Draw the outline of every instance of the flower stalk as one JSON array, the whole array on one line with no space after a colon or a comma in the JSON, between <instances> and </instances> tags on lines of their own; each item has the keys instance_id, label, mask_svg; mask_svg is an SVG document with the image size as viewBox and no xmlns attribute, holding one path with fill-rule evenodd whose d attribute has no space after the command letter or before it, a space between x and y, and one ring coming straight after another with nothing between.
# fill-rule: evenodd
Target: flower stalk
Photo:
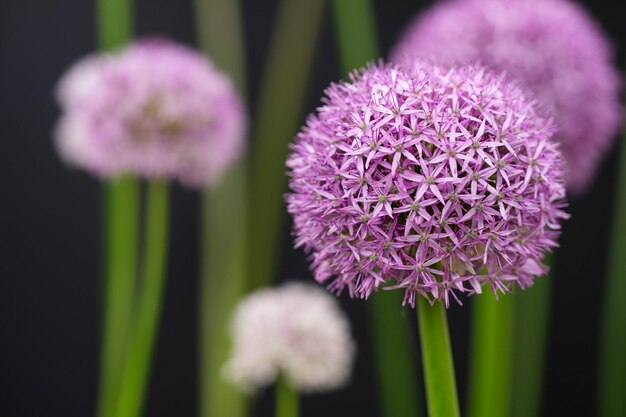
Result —
<instances>
[{"instance_id":1,"label":"flower stalk","mask_svg":"<svg viewBox=\"0 0 626 417\"><path fill-rule=\"evenodd\" d=\"M96 412L99 417L110 417L115 408L133 306L137 272L138 231L140 204L140 192L139 181L135 178L128 176L110 180L104 184L102 194L102 223L103 235L102 256L104 273L103 292L102 329L100 368ZM110 50L120 47L133 37L133 0L99 0L96 4L97 39L101 50Z\"/></svg>"},{"instance_id":2,"label":"flower stalk","mask_svg":"<svg viewBox=\"0 0 626 417\"><path fill-rule=\"evenodd\" d=\"M468 417L495 416L508 416L510 410L512 350L513 332L513 298L509 295L503 295L497 300L492 294L487 293L473 297L473 302L470 356L469 403Z\"/></svg>"},{"instance_id":3,"label":"flower stalk","mask_svg":"<svg viewBox=\"0 0 626 417\"><path fill-rule=\"evenodd\" d=\"M202 226L201 233L201 254L199 302L199 417L218 417L222 415L241 417L245 415L247 408L245 396L222 378L221 371L230 351L230 340L228 333L228 324L235 305L245 288L245 252L247 172L246 158L242 159L215 187L203 191L201 203ZM230 75L239 93L244 97L246 90L244 46L240 2L236 0L195 0L195 6L199 41L201 49L214 60L217 66Z\"/></svg>"},{"instance_id":4,"label":"flower stalk","mask_svg":"<svg viewBox=\"0 0 626 417\"><path fill-rule=\"evenodd\" d=\"M253 143L254 149L251 155L249 178L248 244L247 281L248 289L255 289L268 284L274 280L277 265L284 207L282 197L285 190L284 163L288 148L288 143L298 128L313 60L313 54L321 23L325 0L282 0L280 6L272 37L270 51L261 84L260 97L256 107L256 119Z\"/></svg>"},{"instance_id":5,"label":"flower stalk","mask_svg":"<svg viewBox=\"0 0 626 417\"><path fill-rule=\"evenodd\" d=\"M605 417L626 415L626 369L626 307L624 300L626 293L626 263L624 259L626 252L626 199L626 133L620 147L620 155L614 205L611 242L602 314L602 321L598 393L598 416Z\"/></svg>"},{"instance_id":6,"label":"flower stalk","mask_svg":"<svg viewBox=\"0 0 626 417\"><path fill-rule=\"evenodd\" d=\"M113 50L127 43L133 36L133 8L134 4L133 0L98 0L96 5L98 40L100 49L107 50Z\"/></svg>"},{"instance_id":7,"label":"flower stalk","mask_svg":"<svg viewBox=\"0 0 626 417\"><path fill-rule=\"evenodd\" d=\"M377 59L380 55L378 49L377 32L372 1L368 0L333 0L332 4L338 44L341 65L344 75L355 69L365 65L368 61Z\"/></svg>"},{"instance_id":8,"label":"flower stalk","mask_svg":"<svg viewBox=\"0 0 626 417\"><path fill-rule=\"evenodd\" d=\"M168 183L163 180L151 180L147 186L144 246L142 269L142 280L133 323L132 324L129 342L120 384L120 393L116 417L139 417L142 413L143 402L148 385L150 366L152 360L161 310L165 283L169 220L169 198Z\"/></svg>"},{"instance_id":9,"label":"flower stalk","mask_svg":"<svg viewBox=\"0 0 626 417\"><path fill-rule=\"evenodd\" d=\"M138 238L140 203L140 185L138 179L126 176L115 180L110 180L105 183L102 197L104 201L103 225L105 229L105 272L103 287L103 328L100 377L97 405L97 415L101 417L111 416L117 402L118 390L133 311L137 269Z\"/></svg>"},{"instance_id":10,"label":"flower stalk","mask_svg":"<svg viewBox=\"0 0 626 417\"><path fill-rule=\"evenodd\" d=\"M445 308L443 304L438 302L431 306L426 298L419 296L417 304L417 311L423 361L428 413L429 417L459 417L460 415L457 393L454 367Z\"/></svg>"},{"instance_id":11,"label":"flower stalk","mask_svg":"<svg viewBox=\"0 0 626 417\"><path fill-rule=\"evenodd\" d=\"M421 397L416 369L417 365L416 360L417 345L411 337L407 319L404 314L405 310L401 305L401 295L395 292L385 291L381 291L372 297L368 305L372 327L375 362L383 416L390 417L401 415L412 416L418 416L422 414L419 405Z\"/></svg>"},{"instance_id":12,"label":"flower stalk","mask_svg":"<svg viewBox=\"0 0 626 417\"><path fill-rule=\"evenodd\" d=\"M275 390L276 390L276 414L275 412L276 417L298 417L299 413L299 400L298 393L292 388L284 377L280 377L277 382Z\"/></svg>"},{"instance_id":13,"label":"flower stalk","mask_svg":"<svg viewBox=\"0 0 626 417\"><path fill-rule=\"evenodd\" d=\"M518 353L514 355L512 374L511 405L510 412L512 417L528 417L539 416L541 408L544 376L544 368L546 353L550 313L550 298L552 282L552 275L550 271L546 276L536 280L533 286L514 295L514 320L515 326L514 343L515 349ZM552 267L552 261L553 255L549 254L544 259L545 263Z\"/></svg>"}]
</instances>

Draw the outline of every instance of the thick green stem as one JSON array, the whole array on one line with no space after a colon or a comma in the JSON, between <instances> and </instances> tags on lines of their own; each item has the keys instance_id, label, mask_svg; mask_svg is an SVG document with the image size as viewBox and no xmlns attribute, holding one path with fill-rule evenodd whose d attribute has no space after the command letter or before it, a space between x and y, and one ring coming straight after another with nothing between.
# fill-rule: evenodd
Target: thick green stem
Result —
<instances>
[{"instance_id":1,"label":"thick green stem","mask_svg":"<svg viewBox=\"0 0 626 417\"><path fill-rule=\"evenodd\" d=\"M133 36L133 0L98 0L96 4L98 39L100 49L111 50L120 47L130 40Z\"/></svg>"},{"instance_id":2,"label":"thick green stem","mask_svg":"<svg viewBox=\"0 0 626 417\"><path fill-rule=\"evenodd\" d=\"M510 412L512 417L536 417L540 415L544 382L544 369L549 323L551 285L552 278L550 274L536 280L533 286L514 295L513 300L515 307L514 320L515 324L514 347L511 398L511 407ZM552 255L547 255L543 262L552 265Z\"/></svg>"},{"instance_id":3,"label":"thick green stem","mask_svg":"<svg viewBox=\"0 0 626 417\"><path fill-rule=\"evenodd\" d=\"M456 386L455 373L445 309L441 302L436 302L432 307L424 297L419 296L417 310L423 363L428 413L429 417L459 417L460 414Z\"/></svg>"},{"instance_id":4,"label":"thick green stem","mask_svg":"<svg viewBox=\"0 0 626 417\"><path fill-rule=\"evenodd\" d=\"M221 368L230 353L230 337L228 329L233 308L243 292L245 279L246 188L247 160L243 157L238 166L227 173L218 186L203 192L201 212L202 220L201 237L199 307L199 417L243 417L247 410L245 396L221 377ZM239 0L195 0L198 35L201 48L219 67L230 75L240 94L245 95L245 66L242 23Z\"/></svg>"},{"instance_id":5,"label":"thick green stem","mask_svg":"<svg viewBox=\"0 0 626 417\"><path fill-rule=\"evenodd\" d=\"M376 60L379 56L373 5L371 0L333 0L333 10L339 50L339 54L342 70L346 74L357 68L363 66L369 60Z\"/></svg>"},{"instance_id":6,"label":"thick green stem","mask_svg":"<svg viewBox=\"0 0 626 417\"><path fill-rule=\"evenodd\" d=\"M283 231L284 203L283 198L286 182L284 163L287 155L288 144L296 132L302 118L307 82L311 73L316 40L320 29L324 0L282 0L272 38L267 64L262 80L259 100L256 109L254 139L249 176L250 182L248 221L247 286L252 289L266 285L275 280L281 235Z\"/></svg>"},{"instance_id":7,"label":"thick green stem","mask_svg":"<svg viewBox=\"0 0 626 417\"><path fill-rule=\"evenodd\" d=\"M470 372L468 390L469 405L468 417L494 416L505 417L509 415L510 405L511 371L513 331L513 302L511 296L505 295L496 300L494 295L487 293L473 298L472 302L473 312L472 316L470 358Z\"/></svg>"},{"instance_id":8,"label":"thick green stem","mask_svg":"<svg viewBox=\"0 0 626 417\"><path fill-rule=\"evenodd\" d=\"M298 417L299 413L299 401L298 394L289 384L284 377L280 377L277 382L275 390L276 394L275 415L277 417Z\"/></svg>"},{"instance_id":9,"label":"thick green stem","mask_svg":"<svg viewBox=\"0 0 626 417\"><path fill-rule=\"evenodd\" d=\"M117 393L132 312L137 273L138 227L140 204L140 191L138 182L135 178L125 177L119 179L111 180L104 184L102 225L104 234L103 255L104 269L102 334L100 368L96 414L100 417L110 417L117 401ZM129 41L132 36L132 0L97 0L96 7L97 36L99 48L105 50L114 49Z\"/></svg>"},{"instance_id":10,"label":"thick green stem","mask_svg":"<svg viewBox=\"0 0 626 417\"><path fill-rule=\"evenodd\" d=\"M116 417L137 417L141 415L144 396L147 390L149 371L152 359L161 310L164 288L166 267L169 220L169 199L168 184L164 181L152 181L147 185L146 214L144 230L144 253L142 267L142 279L137 308L132 325L129 343L120 386L120 391Z\"/></svg>"},{"instance_id":11,"label":"thick green stem","mask_svg":"<svg viewBox=\"0 0 626 417\"><path fill-rule=\"evenodd\" d=\"M372 333L381 402L381 412L384 417L407 416L418 416L420 410L418 404L419 393L414 355L415 349L410 337L409 328L401 306L401 299L396 292L380 291L373 296L368 304L372 326ZM371 0L333 0L333 11L342 71L345 75L353 70L378 57L377 38L373 7Z\"/></svg>"},{"instance_id":12,"label":"thick green stem","mask_svg":"<svg viewBox=\"0 0 626 417\"><path fill-rule=\"evenodd\" d=\"M626 296L626 153L626 131L624 139L620 145L620 155L613 213L612 236L609 256L607 280L605 286L602 319L598 392L598 417L626 416L626 304L624 300Z\"/></svg>"},{"instance_id":13,"label":"thick green stem","mask_svg":"<svg viewBox=\"0 0 626 417\"><path fill-rule=\"evenodd\" d=\"M215 63L218 67L229 75L238 91L242 96L246 95L245 51L244 44L244 35L240 5L240 0L195 0L195 12L198 40L201 48Z\"/></svg>"},{"instance_id":14,"label":"thick green stem","mask_svg":"<svg viewBox=\"0 0 626 417\"><path fill-rule=\"evenodd\" d=\"M200 344L199 358L200 394L200 417L218 417L222 416L237 417L246 415L246 400L244 395L221 377L221 370L230 353L231 339L228 331L233 309L244 290L245 259L243 255L245 250L245 168L242 164L229 173L227 178L213 191L205 191L203 198L203 222L202 229L203 237L200 294L199 340Z\"/></svg>"},{"instance_id":15,"label":"thick green stem","mask_svg":"<svg viewBox=\"0 0 626 417\"><path fill-rule=\"evenodd\" d=\"M97 406L97 415L101 417L110 417L115 407L133 309L137 270L137 262L140 198L140 186L137 179L127 177L105 183L105 213L103 217L106 225L105 253L106 271L104 279L103 331L102 342L100 379Z\"/></svg>"},{"instance_id":16,"label":"thick green stem","mask_svg":"<svg viewBox=\"0 0 626 417\"><path fill-rule=\"evenodd\" d=\"M402 307L402 297L400 293L395 291L380 291L371 297L368 303L370 318L372 325L372 334L381 404L381 415L387 417L404 416L413 417L421 415L419 404L420 391L417 379L416 362L416 345L410 336L410 329Z\"/></svg>"}]
</instances>

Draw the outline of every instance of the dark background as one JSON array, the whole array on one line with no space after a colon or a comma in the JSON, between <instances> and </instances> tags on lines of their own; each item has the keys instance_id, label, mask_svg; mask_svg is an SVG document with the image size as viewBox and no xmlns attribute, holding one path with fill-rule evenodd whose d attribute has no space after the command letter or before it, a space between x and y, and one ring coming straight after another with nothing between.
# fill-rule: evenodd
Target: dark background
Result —
<instances>
[{"instance_id":1,"label":"dark background","mask_svg":"<svg viewBox=\"0 0 626 417\"><path fill-rule=\"evenodd\" d=\"M99 182L81 172L68 170L59 162L51 142L51 130L58 113L53 96L53 85L67 65L95 48L93 3L85 0L0 0L0 311L0 416L44 416L83 417L93 414L99 356ZM593 189L584 197L571 202L572 219L565 224L557 260L550 329L550 340L544 410L546 415L590 416L593 409L599 310L601 302L616 163L615 148L603 165ZM167 293L149 395L147 416L192 416L196 414L198 194L176 187L173 198L172 237ZM305 397L303 414L376 416L377 403L368 342L366 313L363 302L344 300L360 349L352 387L334 394ZM196 42L191 0L137 0L136 19L138 35L162 34L191 45ZM276 6L276 0L244 0L249 83L254 104ZM382 50L387 53L412 15L431 1L383 0L376 2L376 16ZM318 49L317 65L309 92L308 111L316 107L323 88L332 80L339 78L331 16L327 10ZM584 2L617 46L617 59L623 69L625 40L624 1L612 0ZM460 392L464 396L468 306L451 308L450 321ZM310 279L302 253L292 250L289 235L285 232L281 278ZM261 396L258 415L269 415L272 400L268 392Z\"/></svg>"}]
</instances>

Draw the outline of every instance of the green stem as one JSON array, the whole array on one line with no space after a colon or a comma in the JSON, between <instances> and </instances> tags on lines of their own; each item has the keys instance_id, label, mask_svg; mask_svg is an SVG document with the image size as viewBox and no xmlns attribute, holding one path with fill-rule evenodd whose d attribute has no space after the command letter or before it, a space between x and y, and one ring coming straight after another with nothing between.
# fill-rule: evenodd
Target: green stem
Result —
<instances>
[{"instance_id":1,"label":"green stem","mask_svg":"<svg viewBox=\"0 0 626 417\"><path fill-rule=\"evenodd\" d=\"M117 392L132 313L137 272L136 264L138 245L139 200L140 192L138 181L133 178L126 177L109 181L104 185L102 222L105 233L103 249L103 259L105 266L103 289L103 329L96 414L100 417L110 417L117 401ZM97 39L100 49L110 50L125 44L132 36L132 0L98 0L96 6Z\"/></svg>"},{"instance_id":2,"label":"green stem","mask_svg":"<svg viewBox=\"0 0 626 417\"><path fill-rule=\"evenodd\" d=\"M415 349L410 349L413 345L410 336L408 324L401 308L401 299L396 292L380 291L373 296L368 304L372 326L372 333L381 401L382 415L387 417L404 416L416 416L420 414L418 398L419 392L415 369ZM342 71L346 74L353 70L378 57L376 29L372 2L368 0L333 0L333 11Z\"/></svg>"},{"instance_id":3,"label":"green stem","mask_svg":"<svg viewBox=\"0 0 626 417\"><path fill-rule=\"evenodd\" d=\"M105 254L106 266L106 273L104 285L103 328L100 379L97 406L97 415L101 417L110 417L115 407L132 314L137 272L137 264L140 187L137 179L128 177L106 182L104 198L106 202L104 220L106 224Z\"/></svg>"},{"instance_id":4,"label":"green stem","mask_svg":"<svg viewBox=\"0 0 626 417\"><path fill-rule=\"evenodd\" d=\"M536 280L533 286L514 295L513 302L515 306L514 319L515 324L514 347L516 353L513 360L511 399L511 407L510 411L512 417L536 417L540 415L542 399L544 370L549 323L550 309L550 298L552 278L550 274ZM552 255L547 255L543 262L551 266Z\"/></svg>"},{"instance_id":5,"label":"green stem","mask_svg":"<svg viewBox=\"0 0 626 417\"><path fill-rule=\"evenodd\" d=\"M350 72L354 69L364 65L369 60L376 60L379 56L377 42L376 29L373 6L371 0L333 0L333 8L340 60L343 72L346 74Z\"/></svg>"},{"instance_id":6,"label":"green stem","mask_svg":"<svg viewBox=\"0 0 626 417\"><path fill-rule=\"evenodd\" d=\"M204 417L243 417L247 412L246 396L221 377L221 368L230 353L231 344L228 332L232 311L245 286L246 178L247 170L245 157L238 165L228 173L216 187L203 192L201 212L202 222L201 236L199 308L199 416ZM245 75L243 31L239 0L195 0L198 35L201 48L219 67L230 75L241 95L245 95Z\"/></svg>"},{"instance_id":7,"label":"green stem","mask_svg":"<svg viewBox=\"0 0 626 417\"><path fill-rule=\"evenodd\" d=\"M130 40L133 36L133 0L98 0L96 6L97 19L98 40L100 48L106 50L111 50L121 46Z\"/></svg>"},{"instance_id":8,"label":"green stem","mask_svg":"<svg viewBox=\"0 0 626 417\"><path fill-rule=\"evenodd\" d=\"M298 417L299 413L299 401L298 394L289 384L284 377L280 377L277 382L276 387L276 402L275 406L276 410L275 417Z\"/></svg>"},{"instance_id":9,"label":"green stem","mask_svg":"<svg viewBox=\"0 0 626 417\"><path fill-rule=\"evenodd\" d=\"M237 417L246 415L246 400L244 395L221 377L221 369L230 354L231 340L229 333L229 326L234 306L244 291L245 216L245 167L241 165L233 170L214 191L205 191L203 198L202 234L203 238L200 292L199 338L200 342L199 362L200 368L200 417L218 417L222 416Z\"/></svg>"},{"instance_id":10,"label":"green stem","mask_svg":"<svg viewBox=\"0 0 626 417\"><path fill-rule=\"evenodd\" d=\"M626 349L626 303L624 299L626 295L626 215L626 150L626 130L624 139L620 145L620 155L613 213L612 234L604 296L602 319L598 392L598 417L626 416Z\"/></svg>"},{"instance_id":11,"label":"green stem","mask_svg":"<svg viewBox=\"0 0 626 417\"><path fill-rule=\"evenodd\" d=\"M293 137L301 121L307 84L312 69L313 53L321 24L324 0L282 0L272 38L267 64L262 81L257 110L249 176L250 196L248 217L247 285L251 290L271 283L275 277L285 209L283 199L286 182L284 163L287 155L288 143Z\"/></svg>"},{"instance_id":12,"label":"green stem","mask_svg":"<svg viewBox=\"0 0 626 417\"><path fill-rule=\"evenodd\" d=\"M402 297L400 293L395 291L379 291L370 298L368 304L372 329L377 376L381 401L381 415L386 417L405 416L415 417L421 415L419 404L420 391L417 379L415 351L417 351L415 342L410 338L410 330L402 306Z\"/></svg>"},{"instance_id":13,"label":"green stem","mask_svg":"<svg viewBox=\"0 0 626 417\"><path fill-rule=\"evenodd\" d=\"M460 417L457 394L454 367L445 309L441 302L436 302L432 307L424 297L418 296L418 321L421 344L428 413L429 417Z\"/></svg>"},{"instance_id":14,"label":"green stem","mask_svg":"<svg viewBox=\"0 0 626 417\"><path fill-rule=\"evenodd\" d=\"M142 267L143 274L137 308L132 326L127 354L120 384L120 395L117 410L117 417L137 417L141 415L144 395L146 391L150 366L153 354L163 297L166 267L168 235L169 209L168 184L164 181L153 181L148 184L146 200L146 214L144 230L144 242L145 248Z\"/></svg>"},{"instance_id":15,"label":"green stem","mask_svg":"<svg viewBox=\"0 0 626 417\"><path fill-rule=\"evenodd\" d=\"M511 372L513 327L513 302L511 296L505 295L496 300L494 295L487 293L473 298L472 303L473 309L471 333L469 394L468 417L494 416L503 417L509 416L510 404Z\"/></svg>"},{"instance_id":16,"label":"green stem","mask_svg":"<svg viewBox=\"0 0 626 417\"><path fill-rule=\"evenodd\" d=\"M198 39L201 48L221 70L225 71L231 78L240 94L245 96L246 90L244 35L241 12L240 0L195 0L195 13Z\"/></svg>"}]
</instances>

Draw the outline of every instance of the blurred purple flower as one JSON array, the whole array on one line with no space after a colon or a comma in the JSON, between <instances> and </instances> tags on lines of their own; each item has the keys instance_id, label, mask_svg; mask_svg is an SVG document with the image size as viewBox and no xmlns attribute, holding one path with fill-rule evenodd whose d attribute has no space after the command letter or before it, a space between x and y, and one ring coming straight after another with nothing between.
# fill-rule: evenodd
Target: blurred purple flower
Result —
<instances>
[{"instance_id":1,"label":"blurred purple flower","mask_svg":"<svg viewBox=\"0 0 626 417\"><path fill-rule=\"evenodd\" d=\"M540 262L545 252L556 246L560 219L567 217L563 211L565 194L560 155L551 138L554 130L552 122L538 114L532 101L517 87L475 65L449 70L416 62L415 66L405 72L391 65L370 66L351 76L352 82L333 84L327 89L324 104L299 133L288 161L291 193L287 198L289 212L293 215L296 243L312 253L314 276L319 283L331 280L330 288L339 292L347 287L351 295L366 298L379 287L398 288L406 290L405 301L414 305L417 292L431 300L444 300L447 305L454 292L481 293L481 285L489 285L494 292L510 290L515 282L524 288L546 269Z\"/></svg>"},{"instance_id":2,"label":"blurred purple flower","mask_svg":"<svg viewBox=\"0 0 626 417\"><path fill-rule=\"evenodd\" d=\"M215 69L209 61L192 50L165 40L150 39L137 42L114 54L101 53L92 55L78 62L64 75L59 84L57 94L63 113L56 130L56 143L64 161L103 177L112 177L124 174L133 174L150 178L176 178L186 185L198 187L216 182L220 176L241 154L244 143L246 120L243 104L226 76Z\"/></svg>"},{"instance_id":3,"label":"blurred purple flower","mask_svg":"<svg viewBox=\"0 0 626 417\"><path fill-rule=\"evenodd\" d=\"M619 94L620 78L612 63L612 52L608 41L599 27L581 7L568 0L450 0L439 2L430 10L416 18L391 54L391 61L400 63L409 61L415 56L435 58L444 63L461 64L478 62L497 71L503 71L533 93L546 110L554 114L559 131L556 135L566 162L566 180L568 189L575 194L583 193L593 181L597 168L616 135L621 119Z\"/></svg>"}]
</instances>

